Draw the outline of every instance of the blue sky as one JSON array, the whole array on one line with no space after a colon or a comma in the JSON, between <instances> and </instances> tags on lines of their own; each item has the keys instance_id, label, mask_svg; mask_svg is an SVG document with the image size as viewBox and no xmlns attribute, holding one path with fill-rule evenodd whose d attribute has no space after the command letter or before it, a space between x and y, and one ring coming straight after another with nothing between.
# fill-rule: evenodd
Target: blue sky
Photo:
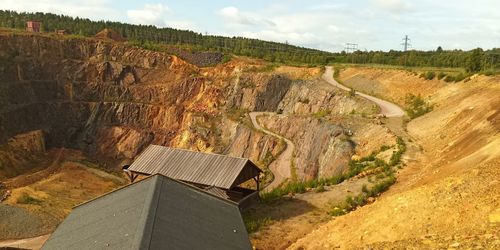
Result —
<instances>
[{"instance_id":1,"label":"blue sky","mask_svg":"<svg viewBox=\"0 0 500 250\"><path fill-rule=\"evenodd\" d=\"M140 24L152 24L158 26L192 30L203 33L231 36L243 36L288 43L331 51L341 51L346 43L357 43L362 50L380 50L401 49L401 40L405 34L410 37L413 48L421 50L432 50L440 46L446 49L471 49L477 47L489 48L500 47L500 0L360 0L343 1L329 0L257 0L247 1L225 0L198 1L192 0L145 0L141 1L93 0L0 0L0 8L21 11L40 11L84 17L96 20L109 20Z\"/></svg>"}]
</instances>

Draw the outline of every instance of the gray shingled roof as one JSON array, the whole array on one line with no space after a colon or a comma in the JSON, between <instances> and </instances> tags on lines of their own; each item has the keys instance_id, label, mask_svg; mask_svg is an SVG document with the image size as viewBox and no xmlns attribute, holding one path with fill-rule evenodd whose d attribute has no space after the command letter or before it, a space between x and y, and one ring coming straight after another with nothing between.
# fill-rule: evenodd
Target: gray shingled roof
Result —
<instances>
[{"instance_id":1,"label":"gray shingled roof","mask_svg":"<svg viewBox=\"0 0 500 250\"><path fill-rule=\"evenodd\" d=\"M149 145L131 165L128 169L129 171L145 174L154 174L159 173L171 178L188 182L227 189L240 184L249 179L260 174L261 170L248 159L215 154L204 153L155 145Z\"/></svg>"},{"instance_id":2,"label":"gray shingled roof","mask_svg":"<svg viewBox=\"0 0 500 250\"><path fill-rule=\"evenodd\" d=\"M238 207L235 203L219 198L190 185L169 178L161 175L155 175L100 197L76 207L51 236L42 249L150 249L251 249L251 245Z\"/></svg>"}]
</instances>

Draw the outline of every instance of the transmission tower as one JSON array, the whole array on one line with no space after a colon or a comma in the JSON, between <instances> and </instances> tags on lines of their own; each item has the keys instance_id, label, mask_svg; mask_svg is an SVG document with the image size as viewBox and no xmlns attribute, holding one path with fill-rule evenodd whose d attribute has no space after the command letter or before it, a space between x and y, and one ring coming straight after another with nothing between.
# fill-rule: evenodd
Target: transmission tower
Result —
<instances>
[{"instance_id":1,"label":"transmission tower","mask_svg":"<svg viewBox=\"0 0 500 250\"><path fill-rule=\"evenodd\" d=\"M353 52L358 50L358 44L352 43L346 43L344 47L344 49L346 52L347 53L353 53Z\"/></svg>"},{"instance_id":2,"label":"transmission tower","mask_svg":"<svg viewBox=\"0 0 500 250\"><path fill-rule=\"evenodd\" d=\"M408 35L404 35L406 36L402 39L403 41L404 42L400 44L404 47L404 51L405 53L408 49L409 48L411 47L410 40L408 37Z\"/></svg>"}]
</instances>

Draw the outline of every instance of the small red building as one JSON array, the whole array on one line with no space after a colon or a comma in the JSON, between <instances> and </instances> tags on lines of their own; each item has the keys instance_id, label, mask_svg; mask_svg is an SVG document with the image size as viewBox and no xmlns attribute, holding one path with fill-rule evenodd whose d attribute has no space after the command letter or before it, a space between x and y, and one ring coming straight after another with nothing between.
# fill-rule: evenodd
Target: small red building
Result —
<instances>
[{"instance_id":1,"label":"small red building","mask_svg":"<svg viewBox=\"0 0 500 250\"><path fill-rule=\"evenodd\" d=\"M30 32L35 32L39 33L41 30L41 22L37 21L27 21L26 26L26 30Z\"/></svg>"}]
</instances>

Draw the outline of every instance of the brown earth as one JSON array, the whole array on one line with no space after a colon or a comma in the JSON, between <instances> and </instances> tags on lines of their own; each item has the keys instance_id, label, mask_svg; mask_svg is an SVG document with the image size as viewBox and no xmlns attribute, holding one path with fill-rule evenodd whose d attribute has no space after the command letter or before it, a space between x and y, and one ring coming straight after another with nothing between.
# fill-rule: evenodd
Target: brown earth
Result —
<instances>
[{"instance_id":1,"label":"brown earth","mask_svg":"<svg viewBox=\"0 0 500 250\"><path fill-rule=\"evenodd\" d=\"M60 154L57 162L50 163L50 167L41 167L45 169L52 168L52 172L39 171L34 173L38 175L45 174L37 178L29 178L34 174L21 175L6 182L12 194L0 206L0 214L3 219L0 223L0 234L3 239L12 239L34 237L52 232L62 219L66 217L74 206L126 184L128 180L120 172L114 173L108 173L102 170L99 166L92 163L78 151L67 149L63 151L57 150L50 150Z\"/></svg>"},{"instance_id":2,"label":"brown earth","mask_svg":"<svg viewBox=\"0 0 500 250\"><path fill-rule=\"evenodd\" d=\"M438 90L446 85L445 81L441 81L436 78L432 80L425 80L419 77L417 73L408 71L388 69L361 67L350 67L341 70L339 78L342 82L345 85L361 92L388 100L400 105L403 108L405 104L405 96L410 93L416 95L420 95L425 98L435 94Z\"/></svg>"},{"instance_id":3,"label":"brown earth","mask_svg":"<svg viewBox=\"0 0 500 250\"><path fill-rule=\"evenodd\" d=\"M379 249L394 249L411 248L415 249L460 248L478 245L492 250L499 246L498 235L500 228L498 217L500 209L500 184L498 177L500 170L500 141L498 112L500 91L500 78L479 76L466 83L446 84L439 83L442 87L424 92L432 95L430 99L436 105L433 111L408 123L408 132L411 139L422 147L423 152L411 161L407 160L407 166L400 171L397 183L374 203L325 224L292 245L290 249L325 249L338 248L349 249L369 247ZM410 84L402 93L410 93L418 84ZM395 95L390 91L384 97L388 99ZM398 84L395 88L404 88L405 84ZM361 75L368 69L363 69L357 72ZM390 86L389 82L380 85ZM358 69L349 69L352 73Z\"/></svg>"}]
</instances>

